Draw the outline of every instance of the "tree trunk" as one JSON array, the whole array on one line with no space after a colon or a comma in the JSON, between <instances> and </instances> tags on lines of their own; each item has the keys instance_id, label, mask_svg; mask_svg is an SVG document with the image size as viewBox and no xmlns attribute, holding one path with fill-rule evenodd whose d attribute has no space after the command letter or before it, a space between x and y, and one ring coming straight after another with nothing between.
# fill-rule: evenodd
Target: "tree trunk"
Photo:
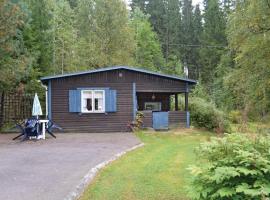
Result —
<instances>
[{"instance_id":1,"label":"tree trunk","mask_svg":"<svg viewBox=\"0 0 270 200\"><path fill-rule=\"evenodd\" d=\"M249 105L250 104L246 103L244 109L242 111L242 118L241 131L246 131L247 129L248 115L249 109Z\"/></svg>"}]
</instances>

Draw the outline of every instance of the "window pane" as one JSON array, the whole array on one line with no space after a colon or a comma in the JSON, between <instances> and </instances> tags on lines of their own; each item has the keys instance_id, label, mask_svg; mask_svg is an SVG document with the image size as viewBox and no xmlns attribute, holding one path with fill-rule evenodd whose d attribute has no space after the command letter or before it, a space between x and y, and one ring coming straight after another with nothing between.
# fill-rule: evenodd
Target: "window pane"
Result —
<instances>
[{"instance_id":1,"label":"window pane","mask_svg":"<svg viewBox=\"0 0 270 200\"><path fill-rule=\"evenodd\" d=\"M145 105L145 110L160 111L161 111L161 102L145 102L145 103L144 107Z\"/></svg>"},{"instance_id":2,"label":"window pane","mask_svg":"<svg viewBox=\"0 0 270 200\"><path fill-rule=\"evenodd\" d=\"M86 100L86 107L88 111L91 111L92 109L92 99L88 98Z\"/></svg>"},{"instance_id":3,"label":"window pane","mask_svg":"<svg viewBox=\"0 0 270 200\"><path fill-rule=\"evenodd\" d=\"M104 111L104 107L103 103L104 99L104 92L102 91L95 91L94 95L95 97L94 96L95 100L94 103L95 103L94 107L95 111Z\"/></svg>"},{"instance_id":4,"label":"window pane","mask_svg":"<svg viewBox=\"0 0 270 200\"><path fill-rule=\"evenodd\" d=\"M92 98L92 91L83 91L83 98Z\"/></svg>"},{"instance_id":5,"label":"window pane","mask_svg":"<svg viewBox=\"0 0 270 200\"><path fill-rule=\"evenodd\" d=\"M103 98L103 92L101 91L95 91L95 98Z\"/></svg>"},{"instance_id":6,"label":"window pane","mask_svg":"<svg viewBox=\"0 0 270 200\"><path fill-rule=\"evenodd\" d=\"M83 105L82 106L83 112L88 112L93 110L92 105L92 91L83 91L82 96L82 101Z\"/></svg>"}]
</instances>

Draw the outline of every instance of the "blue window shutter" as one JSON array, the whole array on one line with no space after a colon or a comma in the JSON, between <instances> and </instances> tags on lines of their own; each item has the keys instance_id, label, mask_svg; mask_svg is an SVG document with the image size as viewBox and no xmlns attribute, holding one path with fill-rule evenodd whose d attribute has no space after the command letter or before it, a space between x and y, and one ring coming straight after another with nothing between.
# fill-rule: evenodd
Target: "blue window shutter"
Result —
<instances>
[{"instance_id":1,"label":"blue window shutter","mask_svg":"<svg viewBox=\"0 0 270 200\"><path fill-rule=\"evenodd\" d=\"M69 112L81 112L81 90L69 90Z\"/></svg>"},{"instance_id":2,"label":"blue window shutter","mask_svg":"<svg viewBox=\"0 0 270 200\"><path fill-rule=\"evenodd\" d=\"M116 112L117 110L117 92L116 90L106 89L105 90L105 112Z\"/></svg>"}]
</instances>

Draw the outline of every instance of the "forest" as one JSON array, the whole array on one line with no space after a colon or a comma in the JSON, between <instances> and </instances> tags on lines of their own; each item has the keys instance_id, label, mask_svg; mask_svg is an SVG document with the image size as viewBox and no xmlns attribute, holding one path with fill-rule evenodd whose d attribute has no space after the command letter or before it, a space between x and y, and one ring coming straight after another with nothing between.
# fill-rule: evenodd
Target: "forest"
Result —
<instances>
[{"instance_id":1,"label":"forest","mask_svg":"<svg viewBox=\"0 0 270 200\"><path fill-rule=\"evenodd\" d=\"M270 200L270 0L203 0L196 6L192 0L0 0L0 133L1 170L3 182L0 186L0 199L12 198L16 195L21 199L57 199L60 189L66 192L66 188L74 183L75 192L69 191L72 196L65 194L66 199L74 199L76 194L82 193L79 199L143 199L242 200ZM45 107L45 90L40 81L41 77L102 68L117 65L141 68L152 71L196 80L197 84L189 94L188 81L185 85L185 98L172 91L174 98L168 99L168 104L175 107L170 111L178 111L178 107L184 110L186 100L185 118L181 118L181 122L185 121L185 127L175 127L157 131L143 127L143 115L136 111L136 83L128 96L125 92L123 103L128 97L132 106L123 106L124 119L131 116L128 111L133 109L131 121L123 126L134 126L134 133L97 134L57 133L57 140L49 138L41 142L37 141L40 128L39 122L43 121L43 134L55 125L48 114L46 120L40 120L36 115L34 127L26 120L31 114L34 93L38 92L43 108ZM81 120L86 131L91 126L86 115L95 115L91 120L93 124L98 121L96 116L102 113L102 132L104 123L109 123L105 109L105 87L101 91L101 95L94 98L95 90L89 89L91 97L81 98L81 90L72 96L65 87L62 93L56 97L61 106L66 99L79 105L86 99L86 108L89 112L82 117L82 105L77 113L63 114L65 108L68 112L68 104L57 111L61 118L68 118L65 122L74 126L72 122ZM30 141L23 144L12 140L13 134L6 134L13 128L16 121L13 117L20 114L21 110L29 110L19 118L23 139L34 139L26 134L27 130L36 133L34 142ZM12 100L8 94L30 95L27 101L18 98L15 106L4 106L3 102ZM4 121L4 110L11 110L13 114L8 122ZM123 137L133 137L135 146L128 150L123 151L131 140ZM48 99L52 99L50 89L47 93L46 112L51 106ZM95 173L84 175L74 179L81 172L87 171ZM95 108L101 98L103 109ZM114 126L116 120L112 120L109 130ZM116 90L113 101L116 108ZM94 180L90 183L85 180L89 177ZM33 195L33 198L26 198L25 194ZM119 153L115 150L119 144ZM93 110L102 111L94 114ZM91 163L95 166L89 170ZM115 157L109 157L116 153ZM1 198L3 194L8 196Z\"/></svg>"},{"instance_id":2,"label":"forest","mask_svg":"<svg viewBox=\"0 0 270 200\"><path fill-rule=\"evenodd\" d=\"M194 6L191 0L132 0L128 5L121 0L0 0L0 91L18 91L31 92L43 89L38 80L43 76L100 68L106 66L120 65L135 66L163 73L184 76L183 71L184 66L189 69L189 78L199 80L193 96L211 104L224 113L234 112L233 115L241 115L243 120L266 120L270 109L270 0L204 0L203 4Z\"/></svg>"}]
</instances>

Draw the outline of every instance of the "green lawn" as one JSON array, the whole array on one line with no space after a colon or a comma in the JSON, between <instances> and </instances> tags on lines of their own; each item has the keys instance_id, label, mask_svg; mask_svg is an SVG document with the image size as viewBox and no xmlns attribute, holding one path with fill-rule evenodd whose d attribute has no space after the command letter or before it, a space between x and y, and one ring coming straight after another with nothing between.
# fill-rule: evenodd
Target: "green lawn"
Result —
<instances>
[{"instance_id":1,"label":"green lawn","mask_svg":"<svg viewBox=\"0 0 270 200\"><path fill-rule=\"evenodd\" d=\"M174 131L176 132L164 133L147 133L141 132L136 134L145 144L145 146L127 154L104 169L88 187L80 200L131 200L160 199L158 200L186 199L185 192L185 183L189 176L189 172L185 169L195 160L194 149L201 142L209 138L209 133L194 131L182 134L176 134L180 132Z\"/></svg>"}]
</instances>

